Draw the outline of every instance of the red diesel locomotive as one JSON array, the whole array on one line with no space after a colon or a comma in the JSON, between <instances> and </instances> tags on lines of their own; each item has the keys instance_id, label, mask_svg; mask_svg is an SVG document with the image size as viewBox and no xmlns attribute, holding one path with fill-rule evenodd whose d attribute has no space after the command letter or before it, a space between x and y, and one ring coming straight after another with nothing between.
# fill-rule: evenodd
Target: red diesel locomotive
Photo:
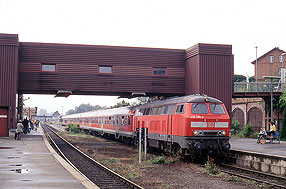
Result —
<instances>
[{"instance_id":1,"label":"red diesel locomotive","mask_svg":"<svg viewBox=\"0 0 286 189\"><path fill-rule=\"evenodd\" d=\"M188 95L188 96L169 98L170 99L155 101L137 106L95 111L65 116L63 118L64 123L78 123L81 129L95 132L102 135L107 134L112 135L116 138L136 142L138 138L138 128L147 128L147 132L148 146L161 149L163 151L185 155L197 156L203 153L207 154L211 153L219 155L228 153L230 148L229 140L230 132L230 118L224 105L220 100L203 95Z\"/></svg>"}]
</instances>

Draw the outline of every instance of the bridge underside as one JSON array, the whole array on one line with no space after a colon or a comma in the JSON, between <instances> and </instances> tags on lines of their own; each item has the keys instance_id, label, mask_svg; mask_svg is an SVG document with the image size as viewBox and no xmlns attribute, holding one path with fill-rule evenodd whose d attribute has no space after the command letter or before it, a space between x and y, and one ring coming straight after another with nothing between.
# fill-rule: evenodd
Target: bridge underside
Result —
<instances>
[{"instance_id":1,"label":"bridge underside","mask_svg":"<svg viewBox=\"0 0 286 189\"><path fill-rule=\"evenodd\" d=\"M16 94L51 94L60 96L64 96L68 94L59 94L59 91L66 91L70 94L75 95L114 95L124 97L145 96L175 96L193 94L205 94L222 100L226 105L229 112L231 112L232 82L233 68L232 45L198 44L186 49L168 49L133 47L123 47L91 45L55 44L47 43L18 42L18 35L12 34L0 34L0 72L1 76L0 89L0 108L6 108L8 112L7 118L8 128L14 127L16 119Z\"/></svg>"}]
</instances>

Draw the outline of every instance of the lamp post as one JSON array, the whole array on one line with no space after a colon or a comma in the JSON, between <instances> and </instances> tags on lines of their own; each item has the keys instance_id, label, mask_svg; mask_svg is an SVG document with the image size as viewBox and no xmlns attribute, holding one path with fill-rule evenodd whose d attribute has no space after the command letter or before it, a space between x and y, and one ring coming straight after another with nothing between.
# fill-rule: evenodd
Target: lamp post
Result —
<instances>
[{"instance_id":1,"label":"lamp post","mask_svg":"<svg viewBox=\"0 0 286 189\"><path fill-rule=\"evenodd\" d=\"M256 92L257 90L257 79L258 75L257 77L258 73L257 69L258 71L257 64L257 50L258 46L255 46L256 50L256 67L255 65L256 69L255 71L256 81Z\"/></svg>"},{"instance_id":2,"label":"lamp post","mask_svg":"<svg viewBox=\"0 0 286 189\"><path fill-rule=\"evenodd\" d=\"M286 53L285 52L280 55L280 56L282 60L281 74L281 79L282 85L283 85L285 81L284 68L284 56Z\"/></svg>"}]
</instances>

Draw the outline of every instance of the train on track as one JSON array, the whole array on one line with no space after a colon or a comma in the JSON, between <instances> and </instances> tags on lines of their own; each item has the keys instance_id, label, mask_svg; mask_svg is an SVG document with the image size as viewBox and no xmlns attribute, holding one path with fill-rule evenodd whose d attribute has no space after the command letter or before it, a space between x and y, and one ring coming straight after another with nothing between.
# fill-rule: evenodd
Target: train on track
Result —
<instances>
[{"instance_id":1,"label":"train on track","mask_svg":"<svg viewBox=\"0 0 286 189\"><path fill-rule=\"evenodd\" d=\"M224 155L229 153L230 147L229 141L230 135L230 119L225 106L220 100L204 95L188 95L188 96L168 98L169 99L155 101L132 107L126 107L94 111L62 116L63 124L78 124L81 130L88 131L96 134L113 136L117 139L134 143L138 142L139 134L139 129L143 128L146 132L148 147L158 148L163 151L186 156L197 157L205 154Z\"/></svg>"}]
</instances>

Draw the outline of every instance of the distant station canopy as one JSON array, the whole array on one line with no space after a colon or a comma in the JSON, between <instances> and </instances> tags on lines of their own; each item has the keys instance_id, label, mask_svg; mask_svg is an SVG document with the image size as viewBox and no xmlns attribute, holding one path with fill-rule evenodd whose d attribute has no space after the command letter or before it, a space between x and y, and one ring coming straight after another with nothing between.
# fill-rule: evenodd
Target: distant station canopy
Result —
<instances>
[{"instance_id":1,"label":"distant station canopy","mask_svg":"<svg viewBox=\"0 0 286 189\"><path fill-rule=\"evenodd\" d=\"M66 98L73 93L72 92L72 91L58 90L56 95L54 96L57 97L66 97Z\"/></svg>"}]
</instances>

